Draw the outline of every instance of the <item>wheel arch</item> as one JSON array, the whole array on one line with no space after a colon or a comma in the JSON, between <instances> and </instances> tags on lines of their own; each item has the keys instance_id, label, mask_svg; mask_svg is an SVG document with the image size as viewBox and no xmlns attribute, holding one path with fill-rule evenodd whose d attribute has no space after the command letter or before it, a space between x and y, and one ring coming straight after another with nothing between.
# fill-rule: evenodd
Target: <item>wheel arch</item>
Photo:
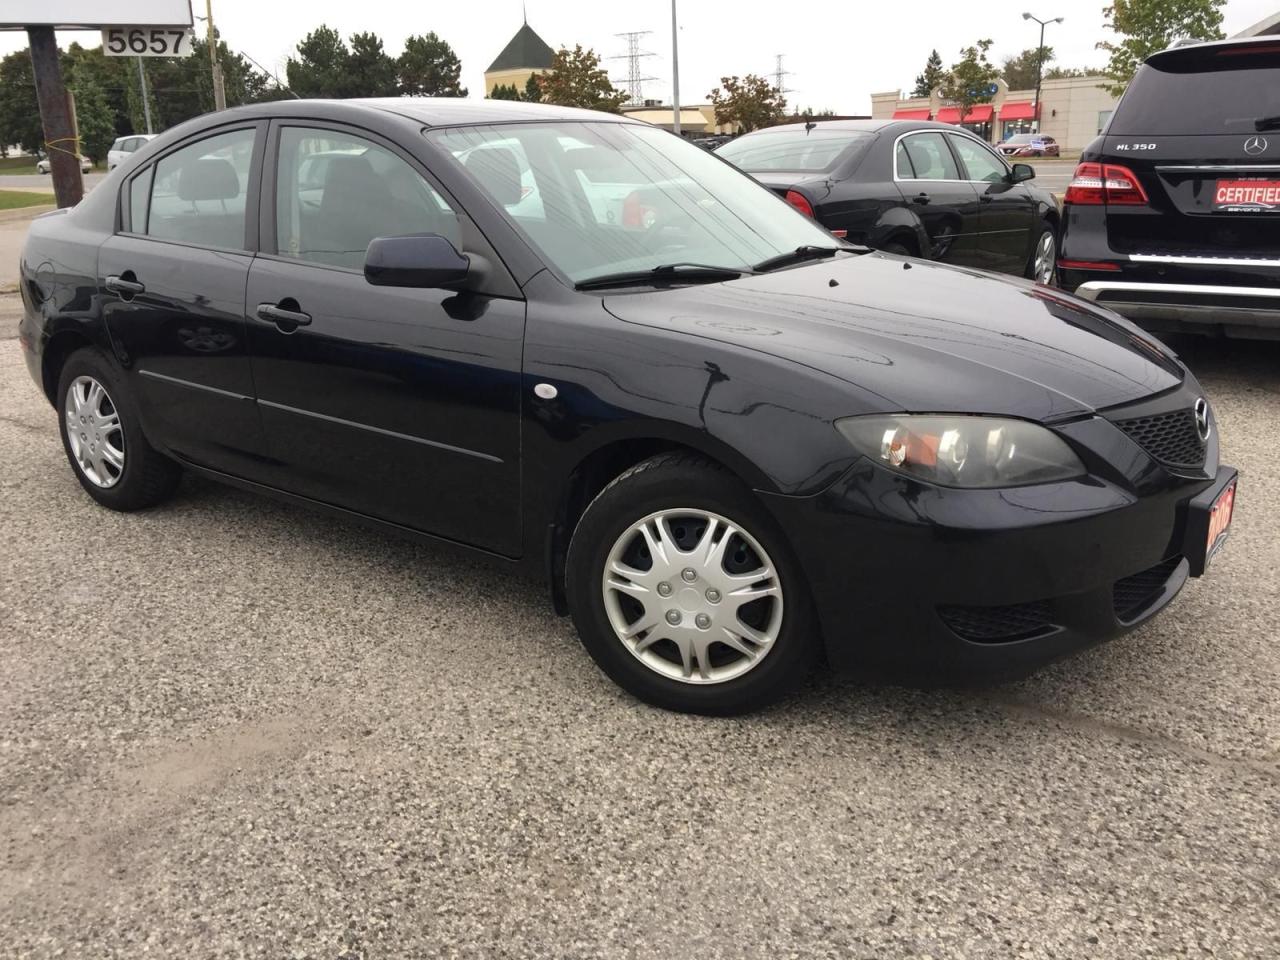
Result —
<instances>
[{"instance_id":1,"label":"wheel arch","mask_svg":"<svg viewBox=\"0 0 1280 960\"><path fill-rule=\"evenodd\" d=\"M57 388L62 369L69 357L77 351L83 348L96 346L93 340L83 332L77 329L65 329L54 334L45 345L41 357L41 373L42 389L51 405L57 406Z\"/></svg>"}]
</instances>

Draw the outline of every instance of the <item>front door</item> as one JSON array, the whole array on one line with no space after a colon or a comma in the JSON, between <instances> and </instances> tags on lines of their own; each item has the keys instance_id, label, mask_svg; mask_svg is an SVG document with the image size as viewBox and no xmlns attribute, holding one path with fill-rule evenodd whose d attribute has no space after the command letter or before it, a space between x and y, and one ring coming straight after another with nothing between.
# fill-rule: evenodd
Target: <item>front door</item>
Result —
<instances>
[{"instance_id":1,"label":"front door","mask_svg":"<svg viewBox=\"0 0 1280 960\"><path fill-rule=\"evenodd\" d=\"M190 462L242 476L252 476L265 451L265 441L255 406L244 313L245 286L249 273L256 219L246 214L255 208L264 123L222 132L179 146L130 178L122 230L103 244L98 255L99 289L105 323L139 405L145 433L154 444Z\"/></svg>"},{"instance_id":2,"label":"front door","mask_svg":"<svg viewBox=\"0 0 1280 960\"><path fill-rule=\"evenodd\" d=\"M439 290L371 286L362 275L365 250L373 237L436 233L463 249L461 217L412 160L388 144L338 128L277 123L271 130L275 208L263 207L263 251L249 272L247 293L253 373L272 460L280 471L277 485L316 500L508 555L519 550L519 381L525 316L524 301Z\"/></svg>"},{"instance_id":3,"label":"front door","mask_svg":"<svg viewBox=\"0 0 1280 960\"><path fill-rule=\"evenodd\" d=\"M986 269L1019 275L1023 274L1030 258L1031 246L1039 237L1036 218L1036 202L1025 185L1012 183L1010 169L1002 159L984 145L969 137L948 134L969 179L979 193L981 208L979 249L982 266Z\"/></svg>"},{"instance_id":4,"label":"front door","mask_svg":"<svg viewBox=\"0 0 1280 960\"><path fill-rule=\"evenodd\" d=\"M977 190L962 176L952 152L948 148L941 132L923 131L904 135L895 147L895 180L909 209L915 214L927 233L931 249L920 251L921 256L949 263L968 266L980 266L978 229L980 210Z\"/></svg>"}]
</instances>

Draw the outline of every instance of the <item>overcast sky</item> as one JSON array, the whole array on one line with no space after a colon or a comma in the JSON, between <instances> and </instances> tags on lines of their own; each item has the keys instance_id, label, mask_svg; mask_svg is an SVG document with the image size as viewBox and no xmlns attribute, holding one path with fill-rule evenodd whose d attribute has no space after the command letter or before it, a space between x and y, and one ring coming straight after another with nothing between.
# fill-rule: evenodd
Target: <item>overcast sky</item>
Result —
<instances>
[{"instance_id":1,"label":"overcast sky","mask_svg":"<svg viewBox=\"0 0 1280 960\"><path fill-rule=\"evenodd\" d=\"M869 93L911 87L931 49L937 47L945 64L953 63L960 48L982 38L992 39L994 61L1037 44L1038 26L1020 16L1025 9L1042 18L1065 17L1064 24L1051 24L1045 37L1062 66L1102 66L1107 56L1094 45L1111 34L1103 29L1102 0L1023 0L872 2L868 0L837 0L794 7L751 0L679 0L681 101L700 103L722 75L774 72L776 54L783 54L789 103L796 107L829 108L841 113L869 113ZM214 0L214 19L228 44L284 76L283 65L301 38L315 26L325 22L347 36L356 31L377 31L392 56L400 52L406 35L435 31L452 45L463 63L463 81L473 96L483 95L483 72L521 24L521 0L469 0L454 4L409 3L402 0L309 0L305 3L264 0ZM580 43L607 57L625 53L626 42L618 32L649 30L642 48L654 54L642 61L645 97L671 101L671 9L667 0L617 4L576 0L527 0L528 22L553 48ZM1275 12L1280 0L1228 0L1224 26L1229 36ZM0 34L0 53L25 47L25 33ZM95 34L59 32L59 43L98 44ZM608 60L611 76L624 87L626 60ZM195 0L196 14L203 14L204 0Z\"/></svg>"}]
</instances>

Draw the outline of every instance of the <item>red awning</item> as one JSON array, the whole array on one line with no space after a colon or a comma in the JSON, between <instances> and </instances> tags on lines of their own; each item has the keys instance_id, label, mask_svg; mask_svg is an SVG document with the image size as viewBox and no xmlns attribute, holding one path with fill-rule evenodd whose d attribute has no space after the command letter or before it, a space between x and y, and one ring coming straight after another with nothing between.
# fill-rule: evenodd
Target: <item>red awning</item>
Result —
<instances>
[{"instance_id":1,"label":"red awning","mask_svg":"<svg viewBox=\"0 0 1280 960\"><path fill-rule=\"evenodd\" d=\"M1036 118L1038 113L1032 101L1020 101L1016 102L1005 102L1000 109L1000 117L1002 121L1025 120L1031 120Z\"/></svg>"},{"instance_id":2,"label":"red awning","mask_svg":"<svg viewBox=\"0 0 1280 960\"><path fill-rule=\"evenodd\" d=\"M918 120L928 120L930 117L930 108L921 108L919 109L899 109L894 111L891 119Z\"/></svg>"},{"instance_id":3,"label":"red awning","mask_svg":"<svg viewBox=\"0 0 1280 960\"><path fill-rule=\"evenodd\" d=\"M992 104L980 104L972 107L966 117L964 122L977 123L991 121L993 109ZM955 124L959 122L959 107L946 107L939 110L936 119L942 122Z\"/></svg>"}]
</instances>

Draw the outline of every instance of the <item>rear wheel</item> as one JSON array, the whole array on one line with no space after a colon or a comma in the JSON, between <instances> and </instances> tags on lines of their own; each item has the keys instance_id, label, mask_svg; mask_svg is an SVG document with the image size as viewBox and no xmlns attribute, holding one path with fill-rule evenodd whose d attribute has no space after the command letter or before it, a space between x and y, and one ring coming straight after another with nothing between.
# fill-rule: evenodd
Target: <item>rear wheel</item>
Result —
<instances>
[{"instance_id":1,"label":"rear wheel","mask_svg":"<svg viewBox=\"0 0 1280 960\"><path fill-rule=\"evenodd\" d=\"M594 499L574 531L566 564L566 590L575 624L586 649L605 673L636 697L667 709L706 714L733 714L761 707L785 693L807 672L817 648L810 601L787 542L748 490L724 470L691 454L665 454L628 469Z\"/></svg>"},{"instance_id":2,"label":"rear wheel","mask_svg":"<svg viewBox=\"0 0 1280 960\"><path fill-rule=\"evenodd\" d=\"M133 401L122 378L99 352L87 347L72 354L62 368L57 392L60 430L66 455L82 487L100 504L115 510L128 511L150 507L171 495L182 473L178 465L155 451L144 438Z\"/></svg>"},{"instance_id":3,"label":"rear wheel","mask_svg":"<svg viewBox=\"0 0 1280 960\"><path fill-rule=\"evenodd\" d=\"M1040 284L1052 286L1056 279L1056 232L1052 224L1044 221L1029 260L1026 270L1026 276Z\"/></svg>"}]
</instances>

